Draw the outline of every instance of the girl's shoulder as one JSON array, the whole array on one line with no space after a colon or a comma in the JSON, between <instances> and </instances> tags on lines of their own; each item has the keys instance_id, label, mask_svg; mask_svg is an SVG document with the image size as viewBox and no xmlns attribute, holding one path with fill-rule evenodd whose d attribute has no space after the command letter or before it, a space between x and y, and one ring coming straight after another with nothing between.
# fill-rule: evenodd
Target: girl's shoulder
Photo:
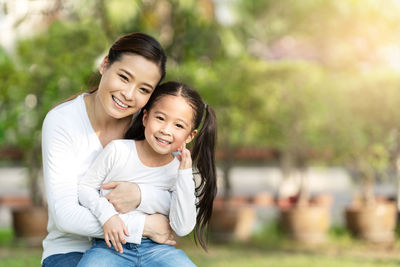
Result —
<instances>
[{"instance_id":1,"label":"girl's shoulder","mask_svg":"<svg viewBox=\"0 0 400 267\"><path fill-rule=\"evenodd\" d=\"M109 150L114 150L120 154L126 154L136 150L136 145L134 140L128 139L115 139L117 140L113 140L104 148L107 148Z\"/></svg>"}]
</instances>

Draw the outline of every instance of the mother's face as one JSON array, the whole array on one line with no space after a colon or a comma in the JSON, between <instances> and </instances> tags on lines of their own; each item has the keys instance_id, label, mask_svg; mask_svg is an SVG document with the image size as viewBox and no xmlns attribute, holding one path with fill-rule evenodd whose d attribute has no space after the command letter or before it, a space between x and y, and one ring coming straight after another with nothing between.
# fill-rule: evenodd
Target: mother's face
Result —
<instances>
[{"instance_id":1,"label":"mother's face","mask_svg":"<svg viewBox=\"0 0 400 267\"><path fill-rule=\"evenodd\" d=\"M110 66L107 56L103 61L100 68L101 78L97 92L97 98L108 115L116 119L127 117L135 113L146 104L161 77L160 70L157 64L139 55L128 53L123 55L119 60L114 62Z\"/></svg>"}]
</instances>

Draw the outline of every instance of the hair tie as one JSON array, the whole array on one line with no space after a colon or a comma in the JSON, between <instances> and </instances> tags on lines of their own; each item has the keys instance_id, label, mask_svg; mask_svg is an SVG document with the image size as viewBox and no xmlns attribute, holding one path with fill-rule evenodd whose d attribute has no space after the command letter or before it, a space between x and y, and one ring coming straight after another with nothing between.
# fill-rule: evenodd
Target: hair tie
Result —
<instances>
[{"instance_id":1,"label":"hair tie","mask_svg":"<svg viewBox=\"0 0 400 267\"><path fill-rule=\"evenodd\" d=\"M208 106L205 102L204 107L204 109L207 109Z\"/></svg>"}]
</instances>

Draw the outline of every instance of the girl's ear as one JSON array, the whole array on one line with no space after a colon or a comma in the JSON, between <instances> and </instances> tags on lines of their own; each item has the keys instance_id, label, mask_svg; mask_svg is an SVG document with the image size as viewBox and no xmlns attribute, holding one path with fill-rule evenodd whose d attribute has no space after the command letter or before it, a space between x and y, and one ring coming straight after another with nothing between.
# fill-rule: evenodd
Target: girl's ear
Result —
<instances>
[{"instance_id":1,"label":"girl's ear","mask_svg":"<svg viewBox=\"0 0 400 267\"><path fill-rule=\"evenodd\" d=\"M191 132L187 138L185 142L187 144L191 142L197 133L197 130L195 130Z\"/></svg>"},{"instance_id":2,"label":"girl's ear","mask_svg":"<svg viewBox=\"0 0 400 267\"><path fill-rule=\"evenodd\" d=\"M145 128L148 120L148 115L147 110L143 110L143 114L142 123Z\"/></svg>"},{"instance_id":3,"label":"girl's ear","mask_svg":"<svg viewBox=\"0 0 400 267\"><path fill-rule=\"evenodd\" d=\"M105 57L101 63L100 66L99 71L102 76L108 66L109 64L108 56L105 56Z\"/></svg>"}]
</instances>

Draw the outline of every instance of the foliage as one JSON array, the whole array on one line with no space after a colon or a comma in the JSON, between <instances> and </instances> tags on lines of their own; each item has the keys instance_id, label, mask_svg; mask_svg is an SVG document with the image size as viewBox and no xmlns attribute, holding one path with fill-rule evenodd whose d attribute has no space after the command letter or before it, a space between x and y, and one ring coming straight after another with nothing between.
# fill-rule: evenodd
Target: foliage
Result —
<instances>
[{"instance_id":1,"label":"foliage","mask_svg":"<svg viewBox=\"0 0 400 267\"><path fill-rule=\"evenodd\" d=\"M232 11L234 19L232 24L223 24L215 13L222 2L207 0L115 1L89 0L72 2L65 6L65 17L61 17L49 26L48 30L29 39L20 41L15 55L8 55L0 49L0 145L16 145L24 151L26 161L33 174L40 164L40 127L46 112L55 104L82 89L95 67L95 62L114 39L127 32L138 31L147 32L161 41L168 54L167 79L180 80L198 88L206 101L216 110L219 123L219 148L231 150L243 146L269 147L291 156L295 165L315 163L345 165L362 171L364 176L375 177L377 172L383 173L400 149L398 102L400 98L398 90L399 53L396 47L400 22L399 4L388 0L384 6L379 0L355 1L333 0L276 1L237 0L225 5Z\"/></svg>"},{"instance_id":2,"label":"foliage","mask_svg":"<svg viewBox=\"0 0 400 267\"><path fill-rule=\"evenodd\" d=\"M6 68L8 74L6 82L2 87L2 92L1 96L4 101L3 107L7 114L2 125L6 125L4 143L17 146L24 152L24 160L29 170L29 186L31 190L31 197L35 204L41 204L41 195L38 188L38 174L41 164L40 150L41 126L46 113L58 102L78 92L87 81L93 71L95 59L104 51L106 42L100 29L88 24L79 24L68 22L56 22L49 28L47 33L20 42L12 64L4 60L0 68Z\"/></svg>"}]
</instances>

